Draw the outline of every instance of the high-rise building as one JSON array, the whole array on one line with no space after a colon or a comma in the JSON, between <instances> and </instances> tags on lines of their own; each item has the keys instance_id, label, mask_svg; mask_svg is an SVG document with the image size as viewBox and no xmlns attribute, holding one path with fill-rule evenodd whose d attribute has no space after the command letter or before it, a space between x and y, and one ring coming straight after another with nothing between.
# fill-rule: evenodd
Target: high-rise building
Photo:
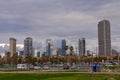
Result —
<instances>
[{"instance_id":1,"label":"high-rise building","mask_svg":"<svg viewBox=\"0 0 120 80\"><path fill-rule=\"evenodd\" d=\"M19 54L18 55L20 56L24 56L24 51L20 51L18 52Z\"/></svg>"},{"instance_id":2,"label":"high-rise building","mask_svg":"<svg viewBox=\"0 0 120 80\"><path fill-rule=\"evenodd\" d=\"M89 56L91 55L90 50L87 50L86 52L88 57Z\"/></svg>"},{"instance_id":3,"label":"high-rise building","mask_svg":"<svg viewBox=\"0 0 120 80\"><path fill-rule=\"evenodd\" d=\"M79 38L78 47L79 56L85 56L86 50L86 45L85 38L81 38L80 40Z\"/></svg>"},{"instance_id":4,"label":"high-rise building","mask_svg":"<svg viewBox=\"0 0 120 80\"><path fill-rule=\"evenodd\" d=\"M37 52L37 57L40 57L40 51Z\"/></svg>"},{"instance_id":5,"label":"high-rise building","mask_svg":"<svg viewBox=\"0 0 120 80\"><path fill-rule=\"evenodd\" d=\"M10 57L14 56L12 55L16 53L16 39L15 38L11 38L9 39L10 43Z\"/></svg>"},{"instance_id":6,"label":"high-rise building","mask_svg":"<svg viewBox=\"0 0 120 80\"><path fill-rule=\"evenodd\" d=\"M66 54L66 48L65 50L66 44L66 40L62 40L61 43L62 54L60 55L65 56Z\"/></svg>"},{"instance_id":7,"label":"high-rise building","mask_svg":"<svg viewBox=\"0 0 120 80\"><path fill-rule=\"evenodd\" d=\"M57 48L56 51L57 54L55 55L60 56L62 52L62 49L61 48Z\"/></svg>"},{"instance_id":8,"label":"high-rise building","mask_svg":"<svg viewBox=\"0 0 120 80\"><path fill-rule=\"evenodd\" d=\"M25 57L29 57L28 56L32 57L33 55L33 49L32 38L31 37L27 37L24 41L24 53Z\"/></svg>"},{"instance_id":9,"label":"high-rise building","mask_svg":"<svg viewBox=\"0 0 120 80\"><path fill-rule=\"evenodd\" d=\"M52 43L50 46L50 56L53 56L54 46Z\"/></svg>"},{"instance_id":10,"label":"high-rise building","mask_svg":"<svg viewBox=\"0 0 120 80\"><path fill-rule=\"evenodd\" d=\"M51 54L51 39L47 39L46 42L46 56L49 56L50 58Z\"/></svg>"},{"instance_id":11,"label":"high-rise building","mask_svg":"<svg viewBox=\"0 0 120 80\"><path fill-rule=\"evenodd\" d=\"M111 54L111 39L110 26L110 22L107 20L103 20L99 22L98 25L98 40L99 52L99 56L110 56Z\"/></svg>"}]
</instances>

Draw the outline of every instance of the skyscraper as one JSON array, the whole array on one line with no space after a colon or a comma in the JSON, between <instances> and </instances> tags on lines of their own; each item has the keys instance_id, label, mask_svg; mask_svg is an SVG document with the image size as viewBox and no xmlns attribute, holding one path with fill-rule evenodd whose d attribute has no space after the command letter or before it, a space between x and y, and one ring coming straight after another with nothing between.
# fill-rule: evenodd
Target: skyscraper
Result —
<instances>
[{"instance_id":1,"label":"skyscraper","mask_svg":"<svg viewBox=\"0 0 120 80\"><path fill-rule=\"evenodd\" d=\"M9 39L10 43L10 57L14 56L12 55L16 53L16 39L15 38L11 38Z\"/></svg>"},{"instance_id":2,"label":"skyscraper","mask_svg":"<svg viewBox=\"0 0 120 80\"><path fill-rule=\"evenodd\" d=\"M46 56L49 56L50 58L51 54L51 39L47 39L46 42Z\"/></svg>"},{"instance_id":3,"label":"skyscraper","mask_svg":"<svg viewBox=\"0 0 120 80\"><path fill-rule=\"evenodd\" d=\"M37 57L40 57L40 51L37 52Z\"/></svg>"},{"instance_id":4,"label":"skyscraper","mask_svg":"<svg viewBox=\"0 0 120 80\"><path fill-rule=\"evenodd\" d=\"M54 49L54 45L52 43L50 46L50 56L54 55L53 54Z\"/></svg>"},{"instance_id":5,"label":"skyscraper","mask_svg":"<svg viewBox=\"0 0 120 80\"><path fill-rule=\"evenodd\" d=\"M98 40L99 52L99 56L110 56L111 54L111 39L110 26L110 22L107 20L103 20L99 22L98 25Z\"/></svg>"},{"instance_id":6,"label":"skyscraper","mask_svg":"<svg viewBox=\"0 0 120 80\"><path fill-rule=\"evenodd\" d=\"M24 53L25 57L29 57L28 56L32 57L33 56L33 52L32 39L31 37L27 37L24 41Z\"/></svg>"},{"instance_id":7,"label":"skyscraper","mask_svg":"<svg viewBox=\"0 0 120 80\"><path fill-rule=\"evenodd\" d=\"M66 44L66 40L62 40L61 45L62 52L62 56L65 56L66 54L66 49L65 51Z\"/></svg>"},{"instance_id":8,"label":"skyscraper","mask_svg":"<svg viewBox=\"0 0 120 80\"><path fill-rule=\"evenodd\" d=\"M81 38L80 40L79 38L78 46L79 56L85 56L86 50L86 45L85 38Z\"/></svg>"}]
</instances>

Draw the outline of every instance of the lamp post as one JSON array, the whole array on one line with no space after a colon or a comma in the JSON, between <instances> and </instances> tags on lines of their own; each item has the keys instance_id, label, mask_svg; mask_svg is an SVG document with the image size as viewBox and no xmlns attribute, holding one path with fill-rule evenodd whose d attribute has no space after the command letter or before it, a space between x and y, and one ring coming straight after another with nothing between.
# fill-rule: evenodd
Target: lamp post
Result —
<instances>
[{"instance_id":1,"label":"lamp post","mask_svg":"<svg viewBox=\"0 0 120 80\"><path fill-rule=\"evenodd\" d=\"M109 57L107 55L107 71L109 71Z\"/></svg>"},{"instance_id":2,"label":"lamp post","mask_svg":"<svg viewBox=\"0 0 120 80\"><path fill-rule=\"evenodd\" d=\"M118 54L118 71L119 69L120 64L119 59L119 52Z\"/></svg>"},{"instance_id":3,"label":"lamp post","mask_svg":"<svg viewBox=\"0 0 120 80\"><path fill-rule=\"evenodd\" d=\"M93 54L92 52L92 66L91 64L92 70L92 80L94 80L94 76L93 67L93 60L94 62L93 57L94 59Z\"/></svg>"},{"instance_id":4,"label":"lamp post","mask_svg":"<svg viewBox=\"0 0 120 80\"><path fill-rule=\"evenodd\" d=\"M76 52L75 59L76 61L75 61L77 65L77 46L76 48Z\"/></svg>"}]
</instances>

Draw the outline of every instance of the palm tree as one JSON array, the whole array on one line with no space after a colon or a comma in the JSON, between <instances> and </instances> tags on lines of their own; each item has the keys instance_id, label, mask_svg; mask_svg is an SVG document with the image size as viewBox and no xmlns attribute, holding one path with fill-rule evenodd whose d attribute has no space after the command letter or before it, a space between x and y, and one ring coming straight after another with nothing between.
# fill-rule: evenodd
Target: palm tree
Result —
<instances>
[{"instance_id":1,"label":"palm tree","mask_svg":"<svg viewBox=\"0 0 120 80\"><path fill-rule=\"evenodd\" d=\"M17 53L13 54L13 56L11 58L12 65L16 66L18 62L18 53Z\"/></svg>"},{"instance_id":2,"label":"palm tree","mask_svg":"<svg viewBox=\"0 0 120 80\"><path fill-rule=\"evenodd\" d=\"M10 65L11 63L10 52L7 52L5 55L5 63Z\"/></svg>"},{"instance_id":3,"label":"palm tree","mask_svg":"<svg viewBox=\"0 0 120 80\"><path fill-rule=\"evenodd\" d=\"M44 54L42 54L42 57L40 59L41 63L48 62L49 61L49 57Z\"/></svg>"},{"instance_id":4,"label":"palm tree","mask_svg":"<svg viewBox=\"0 0 120 80\"><path fill-rule=\"evenodd\" d=\"M33 58L32 59L32 64L35 65L37 61L38 61L36 57L35 57Z\"/></svg>"},{"instance_id":5,"label":"palm tree","mask_svg":"<svg viewBox=\"0 0 120 80\"><path fill-rule=\"evenodd\" d=\"M3 60L0 54L0 66L3 65Z\"/></svg>"},{"instance_id":6,"label":"palm tree","mask_svg":"<svg viewBox=\"0 0 120 80\"><path fill-rule=\"evenodd\" d=\"M22 56L18 56L18 64L24 63L24 58Z\"/></svg>"},{"instance_id":7,"label":"palm tree","mask_svg":"<svg viewBox=\"0 0 120 80\"><path fill-rule=\"evenodd\" d=\"M32 63L32 57L28 56L29 57L25 57L25 63L29 63L28 64Z\"/></svg>"}]
</instances>

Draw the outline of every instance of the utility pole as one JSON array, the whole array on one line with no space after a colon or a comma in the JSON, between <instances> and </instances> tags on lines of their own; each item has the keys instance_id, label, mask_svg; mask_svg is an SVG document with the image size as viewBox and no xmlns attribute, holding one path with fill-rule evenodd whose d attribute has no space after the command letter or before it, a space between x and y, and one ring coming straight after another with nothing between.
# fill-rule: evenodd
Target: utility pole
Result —
<instances>
[{"instance_id":1,"label":"utility pole","mask_svg":"<svg viewBox=\"0 0 120 80\"><path fill-rule=\"evenodd\" d=\"M119 59L119 55L120 53L118 53L118 71L119 69L120 64Z\"/></svg>"},{"instance_id":2,"label":"utility pole","mask_svg":"<svg viewBox=\"0 0 120 80\"><path fill-rule=\"evenodd\" d=\"M93 52L92 55L92 66L91 64L92 70L92 80L94 80L94 76L93 67Z\"/></svg>"},{"instance_id":3,"label":"utility pole","mask_svg":"<svg viewBox=\"0 0 120 80\"><path fill-rule=\"evenodd\" d=\"M107 69L109 72L109 56L107 56Z\"/></svg>"},{"instance_id":4,"label":"utility pole","mask_svg":"<svg viewBox=\"0 0 120 80\"><path fill-rule=\"evenodd\" d=\"M76 48L76 53L75 57L76 63L77 65L77 46Z\"/></svg>"}]
</instances>

